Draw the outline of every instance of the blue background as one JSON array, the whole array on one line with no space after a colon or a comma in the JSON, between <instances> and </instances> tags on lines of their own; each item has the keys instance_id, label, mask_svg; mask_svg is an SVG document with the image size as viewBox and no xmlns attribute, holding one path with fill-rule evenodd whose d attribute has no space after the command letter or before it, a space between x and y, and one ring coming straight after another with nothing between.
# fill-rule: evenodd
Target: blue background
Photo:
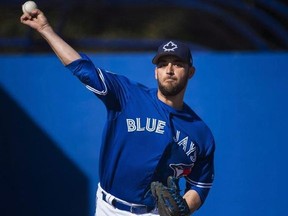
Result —
<instances>
[{"instance_id":1,"label":"blue background","mask_svg":"<svg viewBox=\"0 0 288 216\"><path fill-rule=\"evenodd\" d=\"M1 215L80 215L93 215L94 211L95 191L97 186L98 174L99 145L106 114L104 107L91 92L86 89L60 62L53 54L31 55L0 55L0 87L1 129L0 138L1 186ZM194 57L196 73L189 85L185 99L210 127L215 137L216 143L215 167L216 171L215 182L205 204L195 215L248 216L262 215L260 216L286 215L288 203L288 167L287 146L288 130L288 53L273 53L195 52ZM157 86L154 77L154 67L151 63L152 53L111 53L95 54L88 54L97 65L117 73L126 75L130 78L152 87Z\"/></svg>"}]
</instances>

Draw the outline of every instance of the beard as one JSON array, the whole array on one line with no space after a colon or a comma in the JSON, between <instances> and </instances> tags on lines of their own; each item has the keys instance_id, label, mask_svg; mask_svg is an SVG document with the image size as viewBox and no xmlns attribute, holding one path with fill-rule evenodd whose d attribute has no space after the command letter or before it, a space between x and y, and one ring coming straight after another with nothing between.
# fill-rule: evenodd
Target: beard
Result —
<instances>
[{"instance_id":1,"label":"beard","mask_svg":"<svg viewBox=\"0 0 288 216\"><path fill-rule=\"evenodd\" d=\"M170 82L166 84L166 85L162 83L158 80L158 88L159 90L164 96L169 97L178 95L181 91L185 89L188 81L188 78L178 84Z\"/></svg>"}]
</instances>

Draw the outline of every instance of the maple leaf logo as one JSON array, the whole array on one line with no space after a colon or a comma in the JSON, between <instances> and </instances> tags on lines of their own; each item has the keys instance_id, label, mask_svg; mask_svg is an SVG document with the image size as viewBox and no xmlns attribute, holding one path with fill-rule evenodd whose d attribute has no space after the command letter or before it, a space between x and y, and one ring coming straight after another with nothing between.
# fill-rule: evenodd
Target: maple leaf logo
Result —
<instances>
[{"instance_id":1,"label":"maple leaf logo","mask_svg":"<svg viewBox=\"0 0 288 216\"><path fill-rule=\"evenodd\" d=\"M176 44L171 41L169 42L163 46L163 50L166 52L172 51L176 51L174 50L178 48L178 46Z\"/></svg>"}]
</instances>

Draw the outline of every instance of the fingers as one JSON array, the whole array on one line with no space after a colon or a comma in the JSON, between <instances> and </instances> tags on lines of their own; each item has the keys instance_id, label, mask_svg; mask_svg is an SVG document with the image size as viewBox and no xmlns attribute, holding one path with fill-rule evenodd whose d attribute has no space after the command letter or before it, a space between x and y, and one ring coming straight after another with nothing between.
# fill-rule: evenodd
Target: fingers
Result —
<instances>
[{"instance_id":1,"label":"fingers","mask_svg":"<svg viewBox=\"0 0 288 216\"><path fill-rule=\"evenodd\" d=\"M36 17L40 15L43 15L43 12L38 9L35 9L30 13L31 17Z\"/></svg>"},{"instance_id":2,"label":"fingers","mask_svg":"<svg viewBox=\"0 0 288 216\"><path fill-rule=\"evenodd\" d=\"M20 21L23 22L27 20L31 19L31 16L27 13L26 13L22 14L22 16L20 17Z\"/></svg>"},{"instance_id":3,"label":"fingers","mask_svg":"<svg viewBox=\"0 0 288 216\"><path fill-rule=\"evenodd\" d=\"M22 23L38 31L42 30L45 26L48 26L48 22L43 12L38 9L36 9L31 12L32 13L24 13L20 18L21 23Z\"/></svg>"},{"instance_id":4,"label":"fingers","mask_svg":"<svg viewBox=\"0 0 288 216\"><path fill-rule=\"evenodd\" d=\"M39 17L37 16L44 14L38 9L33 10L31 13L22 13L24 14L20 17L20 21L23 22L27 21L28 20L34 20L32 19Z\"/></svg>"}]
</instances>

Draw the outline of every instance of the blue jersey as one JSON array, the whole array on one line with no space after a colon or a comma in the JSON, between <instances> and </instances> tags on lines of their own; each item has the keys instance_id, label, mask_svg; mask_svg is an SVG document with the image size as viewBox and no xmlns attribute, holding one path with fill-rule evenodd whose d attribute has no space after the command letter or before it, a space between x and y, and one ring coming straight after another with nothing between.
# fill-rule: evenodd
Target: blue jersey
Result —
<instances>
[{"instance_id":1,"label":"blue jersey","mask_svg":"<svg viewBox=\"0 0 288 216\"><path fill-rule=\"evenodd\" d=\"M186 190L192 189L197 191L203 203L212 185L214 173L213 159L215 146L213 137L209 129L205 124L185 102L182 110L177 110L160 101L157 97L157 89L150 89L123 76L108 72L102 69L95 67L91 60L85 55L81 55L82 59L76 60L67 66L86 86L90 90L95 93L104 104L107 109L107 122L104 128L99 165L99 173L100 183L103 189L115 196L128 202L153 206L154 202L150 190L150 185L152 181L160 181L166 183L167 177L171 175L179 178L184 177L186 180Z\"/></svg>"}]
</instances>

